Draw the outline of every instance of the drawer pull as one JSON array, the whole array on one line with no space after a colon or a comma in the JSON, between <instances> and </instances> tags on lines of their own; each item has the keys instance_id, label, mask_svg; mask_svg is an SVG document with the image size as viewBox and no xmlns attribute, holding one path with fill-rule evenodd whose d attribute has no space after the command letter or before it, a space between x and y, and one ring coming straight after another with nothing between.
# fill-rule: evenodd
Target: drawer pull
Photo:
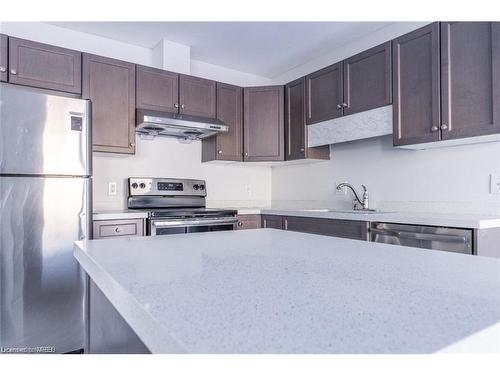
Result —
<instances>
[{"instance_id":1,"label":"drawer pull","mask_svg":"<svg viewBox=\"0 0 500 375\"><path fill-rule=\"evenodd\" d=\"M123 230L119 227L116 227L115 230L116 233L119 233Z\"/></svg>"}]
</instances>

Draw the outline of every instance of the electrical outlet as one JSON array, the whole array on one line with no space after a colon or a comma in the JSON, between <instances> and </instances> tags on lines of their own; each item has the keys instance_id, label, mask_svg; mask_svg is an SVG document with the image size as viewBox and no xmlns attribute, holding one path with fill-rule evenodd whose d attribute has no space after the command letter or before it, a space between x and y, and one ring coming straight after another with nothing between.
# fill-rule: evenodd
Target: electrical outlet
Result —
<instances>
[{"instance_id":1,"label":"electrical outlet","mask_svg":"<svg viewBox=\"0 0 500 375\"><path fill-rule=\"evenodd\" d=\"M500 174L498 173L493 173L495 174L490 174L490 194L500 194Z\"/></svg>"},{"instance_id":2,"label":"electrical outlet","mask_svg":"<svg viewBox=\"0 0 500 375\"><path fill-rule=\"evenodd\" d=\"M345 195L347 194L347 190L345 186L340 189L337 189L336 186L338 186L338 183L335 183L334 186L335 191L335 195Z\"/></svg>"},{"instance_id":3,"label":"electrical outlet","mask_svg":"<svg viewBox=\"0 0 500 375\"><path fill-rule=\"evenodd\" d=\"M116 182L109 182L108 185L108 195L113 196L115 196L117 193L117 189Z\"/></svg>"}]
</instances>

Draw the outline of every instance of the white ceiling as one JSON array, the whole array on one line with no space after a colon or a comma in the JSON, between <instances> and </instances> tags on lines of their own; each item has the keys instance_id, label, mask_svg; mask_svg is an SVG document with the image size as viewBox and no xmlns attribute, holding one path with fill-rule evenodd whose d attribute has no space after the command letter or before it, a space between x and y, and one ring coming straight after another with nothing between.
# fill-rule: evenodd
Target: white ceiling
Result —
<instances>
[{"instance_id":1,"label":"white ceiling","mask_svg":"<svg viewBox=\"0 0 500 375\"><path fill-rule=\"evenodd\" d=\"M332 50L369 34L392 23L393 22L54 22L53 25L110 38L124 42L149 48L153 47L162 39L191 46L191 58L213 64L265 77L272 78L316 58L328 53Z\"/></svg>"}]
</instances>

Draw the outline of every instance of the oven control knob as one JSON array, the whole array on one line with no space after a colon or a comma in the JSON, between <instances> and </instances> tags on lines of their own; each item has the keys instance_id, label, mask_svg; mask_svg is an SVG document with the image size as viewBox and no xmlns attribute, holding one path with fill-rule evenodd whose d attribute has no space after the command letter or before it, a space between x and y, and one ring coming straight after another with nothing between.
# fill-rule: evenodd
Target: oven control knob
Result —
<instances>
[{"instance_id":1,"label":"oven control knob","mask_svg":"<svg viewBox=\"0 0 500 375\"><path fill-rule=\"evenodd\" d=\"M195 190L197 190L201 187L197 184L196 184L192 186L194 187L192 188Z\"/></svg>"},{"instance_id":2,"label":"oven control knob","mask_svg":"<svg viewBox=\"0 0 500 375\"><path fill-rule=\"evenodd\" d=\"M144 183L140 183L139 187L142 189L144 189L146 186L146 184Z\"/></svg>"},{"instance_id":3,"label":"oven control knob","mask_svg":"<svg viewBox=\"0 0 500 375\"><path fill-rule=\"evenodd\" d=\"M200 191L201 190L204 190L205 186L203 184L199 186Z\"/></svg>"},{"instance_id":4,"label":"oven control knob","mask_svg":"<svg viewBox=\"0 0 500 375\"><path fill-rule=\"evenodd\" d=\"M134 183L131 184L131 186L133 189L137 189L138 188L138 184L134 182Z\"/></svg>"}]
</instances>

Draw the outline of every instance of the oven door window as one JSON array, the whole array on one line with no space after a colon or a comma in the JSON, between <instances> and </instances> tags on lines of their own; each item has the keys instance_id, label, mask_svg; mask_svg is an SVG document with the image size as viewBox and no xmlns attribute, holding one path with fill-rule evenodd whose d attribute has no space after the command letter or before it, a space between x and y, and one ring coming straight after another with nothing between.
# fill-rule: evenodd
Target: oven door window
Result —
<instances>
[{"instance_id":1,"label":"oven door window","mask_svg":"<svg viewBox=\"0 0 500 375\"><path fill-rule=\"evenodd\" d=\"M207 232L218 231L233 230L235 225L231 224L224 224L222 225L208 225L192 226L188 226L187 229L187 233Z\"/></svg>"},{"instance_id":2,"label":"oven door window","mask_svg":"<svg viewBox=\"0 0 500 375\"><path fill-rule=\"evenodd\" d=\"M163 235L178 234L182 234L186 233L186 228L184 227L177 227L167 228L169 227L162 228L158 227L157 229L156 227L156 235Z\"/></svg>"}]
</instances>

